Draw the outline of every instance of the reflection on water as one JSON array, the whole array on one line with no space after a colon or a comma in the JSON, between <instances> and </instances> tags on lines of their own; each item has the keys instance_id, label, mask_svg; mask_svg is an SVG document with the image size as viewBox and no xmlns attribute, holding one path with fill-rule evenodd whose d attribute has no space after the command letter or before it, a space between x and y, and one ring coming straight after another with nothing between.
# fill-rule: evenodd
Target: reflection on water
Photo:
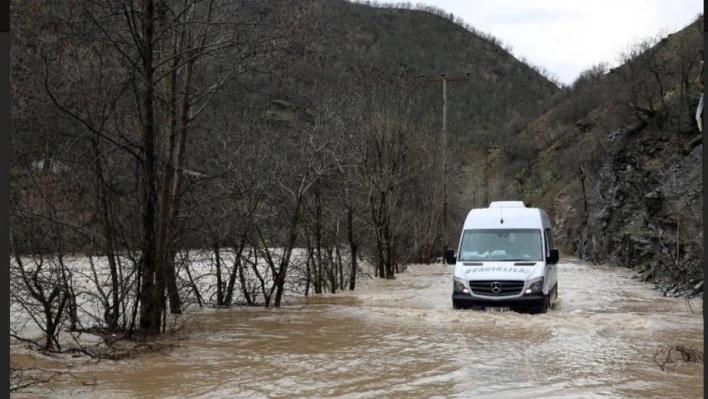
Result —
<instances>
[{"instance_id":1,"label":"reflection on water","mask_svg":"<svg viewBox=\"0 0 708 399\"><path fill-rule=\"evenodd\" d=\"M251 398L319 397L324 398L466 397L483 398L703 398L703 365L683 365L673 374L662 372L651 360L657 350L677 344L703 349L703 325L700 299L693 300L694 314L689 314L684 300L660 297L646 285L630 279L627 271L568 262L559 266L559 305L547 315L533 315L452 310L450 299L452 268L440 265L417 266L394 281L364 281L356 292L301 300L284 309L227 309L205 311L197 316L200 329L193 328L180 348L166 355L149 355L129 362L109 363L83 368L97 377L98 388L73 392L74 397ZM58 389L55 397L64 397Z\"/></svg>"}]
</instances>

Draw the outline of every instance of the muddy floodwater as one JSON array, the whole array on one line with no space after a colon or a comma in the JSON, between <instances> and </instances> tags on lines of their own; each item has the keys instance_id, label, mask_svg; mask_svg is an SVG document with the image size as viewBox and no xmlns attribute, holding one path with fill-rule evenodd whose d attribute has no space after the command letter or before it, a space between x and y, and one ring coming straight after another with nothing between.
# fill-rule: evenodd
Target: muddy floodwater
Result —
<instances>
[{"instance_id":1,"label":"muddy floodwater","mask_svg":"<svg viewBox=\"0 0 708 399\"><path fill-rule=\"evenodd\" d=\"M654 353L675 344L703 350L702 298L692 300L693 314L684 299L663 298L647 284L636 282L628 270L564 261L559 266L559 303L550 313L541 315L455 310L451 307L452 267L438 264L413 266L394 281L363 280L358 291L291 302L282 309L225 309L200 312L185 339L179 342L180 347L167 354L145 356L129 361L77 367L76 371L94 376L98 385L90 389L57 388L49 397L116 398L481 398L703 398L703 364L682 364L671 373L662 371L653 361Z\"/></svg>"}]
</instances>

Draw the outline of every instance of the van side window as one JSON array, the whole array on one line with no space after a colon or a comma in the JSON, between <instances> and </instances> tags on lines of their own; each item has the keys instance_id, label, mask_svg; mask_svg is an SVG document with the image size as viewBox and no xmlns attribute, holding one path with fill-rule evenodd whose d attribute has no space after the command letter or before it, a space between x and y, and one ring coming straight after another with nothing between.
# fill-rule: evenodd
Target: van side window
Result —
<instances>
[{"instance_id":1,"label":"van side window","mask_svg":"<svg viewBox=\"0 0 708 399\"><path fill-rule=\"evenodd\" d=\"M549 244L547 230L544 230L544 234L543 232L544 238L544 252L546 256L548 256L550 252L549 249Z\"/></svg>"},{"instance_id":2,"label":"van side window","mask_svg":"<svg viewBox=\"0 0 708 399\"><path fill-rule=\"evenodd\" d=\"M553 234L550 228L545 228L544 233L546 244L546 253L548 254L550 253L550 249L556 249Z\"/></svg>"}]
</instances>

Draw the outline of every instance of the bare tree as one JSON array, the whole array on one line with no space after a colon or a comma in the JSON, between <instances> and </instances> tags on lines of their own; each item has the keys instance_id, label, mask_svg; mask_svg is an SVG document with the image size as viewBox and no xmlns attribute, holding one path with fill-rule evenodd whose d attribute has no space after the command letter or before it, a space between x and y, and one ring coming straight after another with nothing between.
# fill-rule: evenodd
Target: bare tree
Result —
<instances>
[{"instance_id":1,"label":"bare tree","mask_svg":"<svg viewBox=\"0 0 708 399\"><path fill-rule=\"evenodd\" d=\"M84 130L82 134L90 143L95 161L91 165L96 176L96 207L101 226L102 246L108 258L113 288L109 324L115 328L120 313L119 268L115 255L117 227L111 221L110 177L107 173L107 158L114 153L129 154L138 166L134 178L140 188L139 207L142 226L139 263L140 331L150 333L157 333L164 316L165 291L168 292L171 313L182 312L174 261L177 249L181 202L187 159L189 134L200 129L200 120L216 96L230 96L254 89L243 86L242 82L257 82L293 49L299 37L292 33L303 21L305 3L289 4L274 2L250 3L224 0L203 2L148 0L136 6L133 2L113 1L104 4L86 3L70 5L59 18L64 24L53 33L66 45L62 48L44 47L44 86L56 109ZM60 76L70 77L62 82Z\"/></svg>"}]
</instances>

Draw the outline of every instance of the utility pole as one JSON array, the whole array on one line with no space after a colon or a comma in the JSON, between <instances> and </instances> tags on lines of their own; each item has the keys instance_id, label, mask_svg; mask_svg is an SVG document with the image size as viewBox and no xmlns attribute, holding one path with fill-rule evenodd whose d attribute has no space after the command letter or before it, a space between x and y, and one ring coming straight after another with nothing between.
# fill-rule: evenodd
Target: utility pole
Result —
<instances>
[{"instance_id":1,"label":"utility pole","mask_svg":"<svg viewBox=\"0 0 708 399\"><path fill-rule=\"evenodd\" d=\"M484 195L484 204L483 202L484 207L489 206L489 163L488 161L490 148L488 146L484 146L484 184L485 188Z\"/></svg>"},{"instance_id":2,"label":"utility pole","mask_svg":"<svg viewBox=\"0 0 708 399\"><path fill-rule=\"evenodd\" d=\"M448 248L447 241L448 217L447 194L447 164L446 160L447 156L447 130L446 126L447 116L447 81L470 81L469 77L470 73L468 72L465 77L446 78L443 73L440 78L424 78L426 83L437 83L442 82L442 87L443 91L442 102L443 109L442 116L442 141L441 145L442 159L442 181L443 197L442 206L443 210L442 231L442 245L443 249L442 254L442 263L445 264L446 253Z\"/></svg>"}]
</instances>

